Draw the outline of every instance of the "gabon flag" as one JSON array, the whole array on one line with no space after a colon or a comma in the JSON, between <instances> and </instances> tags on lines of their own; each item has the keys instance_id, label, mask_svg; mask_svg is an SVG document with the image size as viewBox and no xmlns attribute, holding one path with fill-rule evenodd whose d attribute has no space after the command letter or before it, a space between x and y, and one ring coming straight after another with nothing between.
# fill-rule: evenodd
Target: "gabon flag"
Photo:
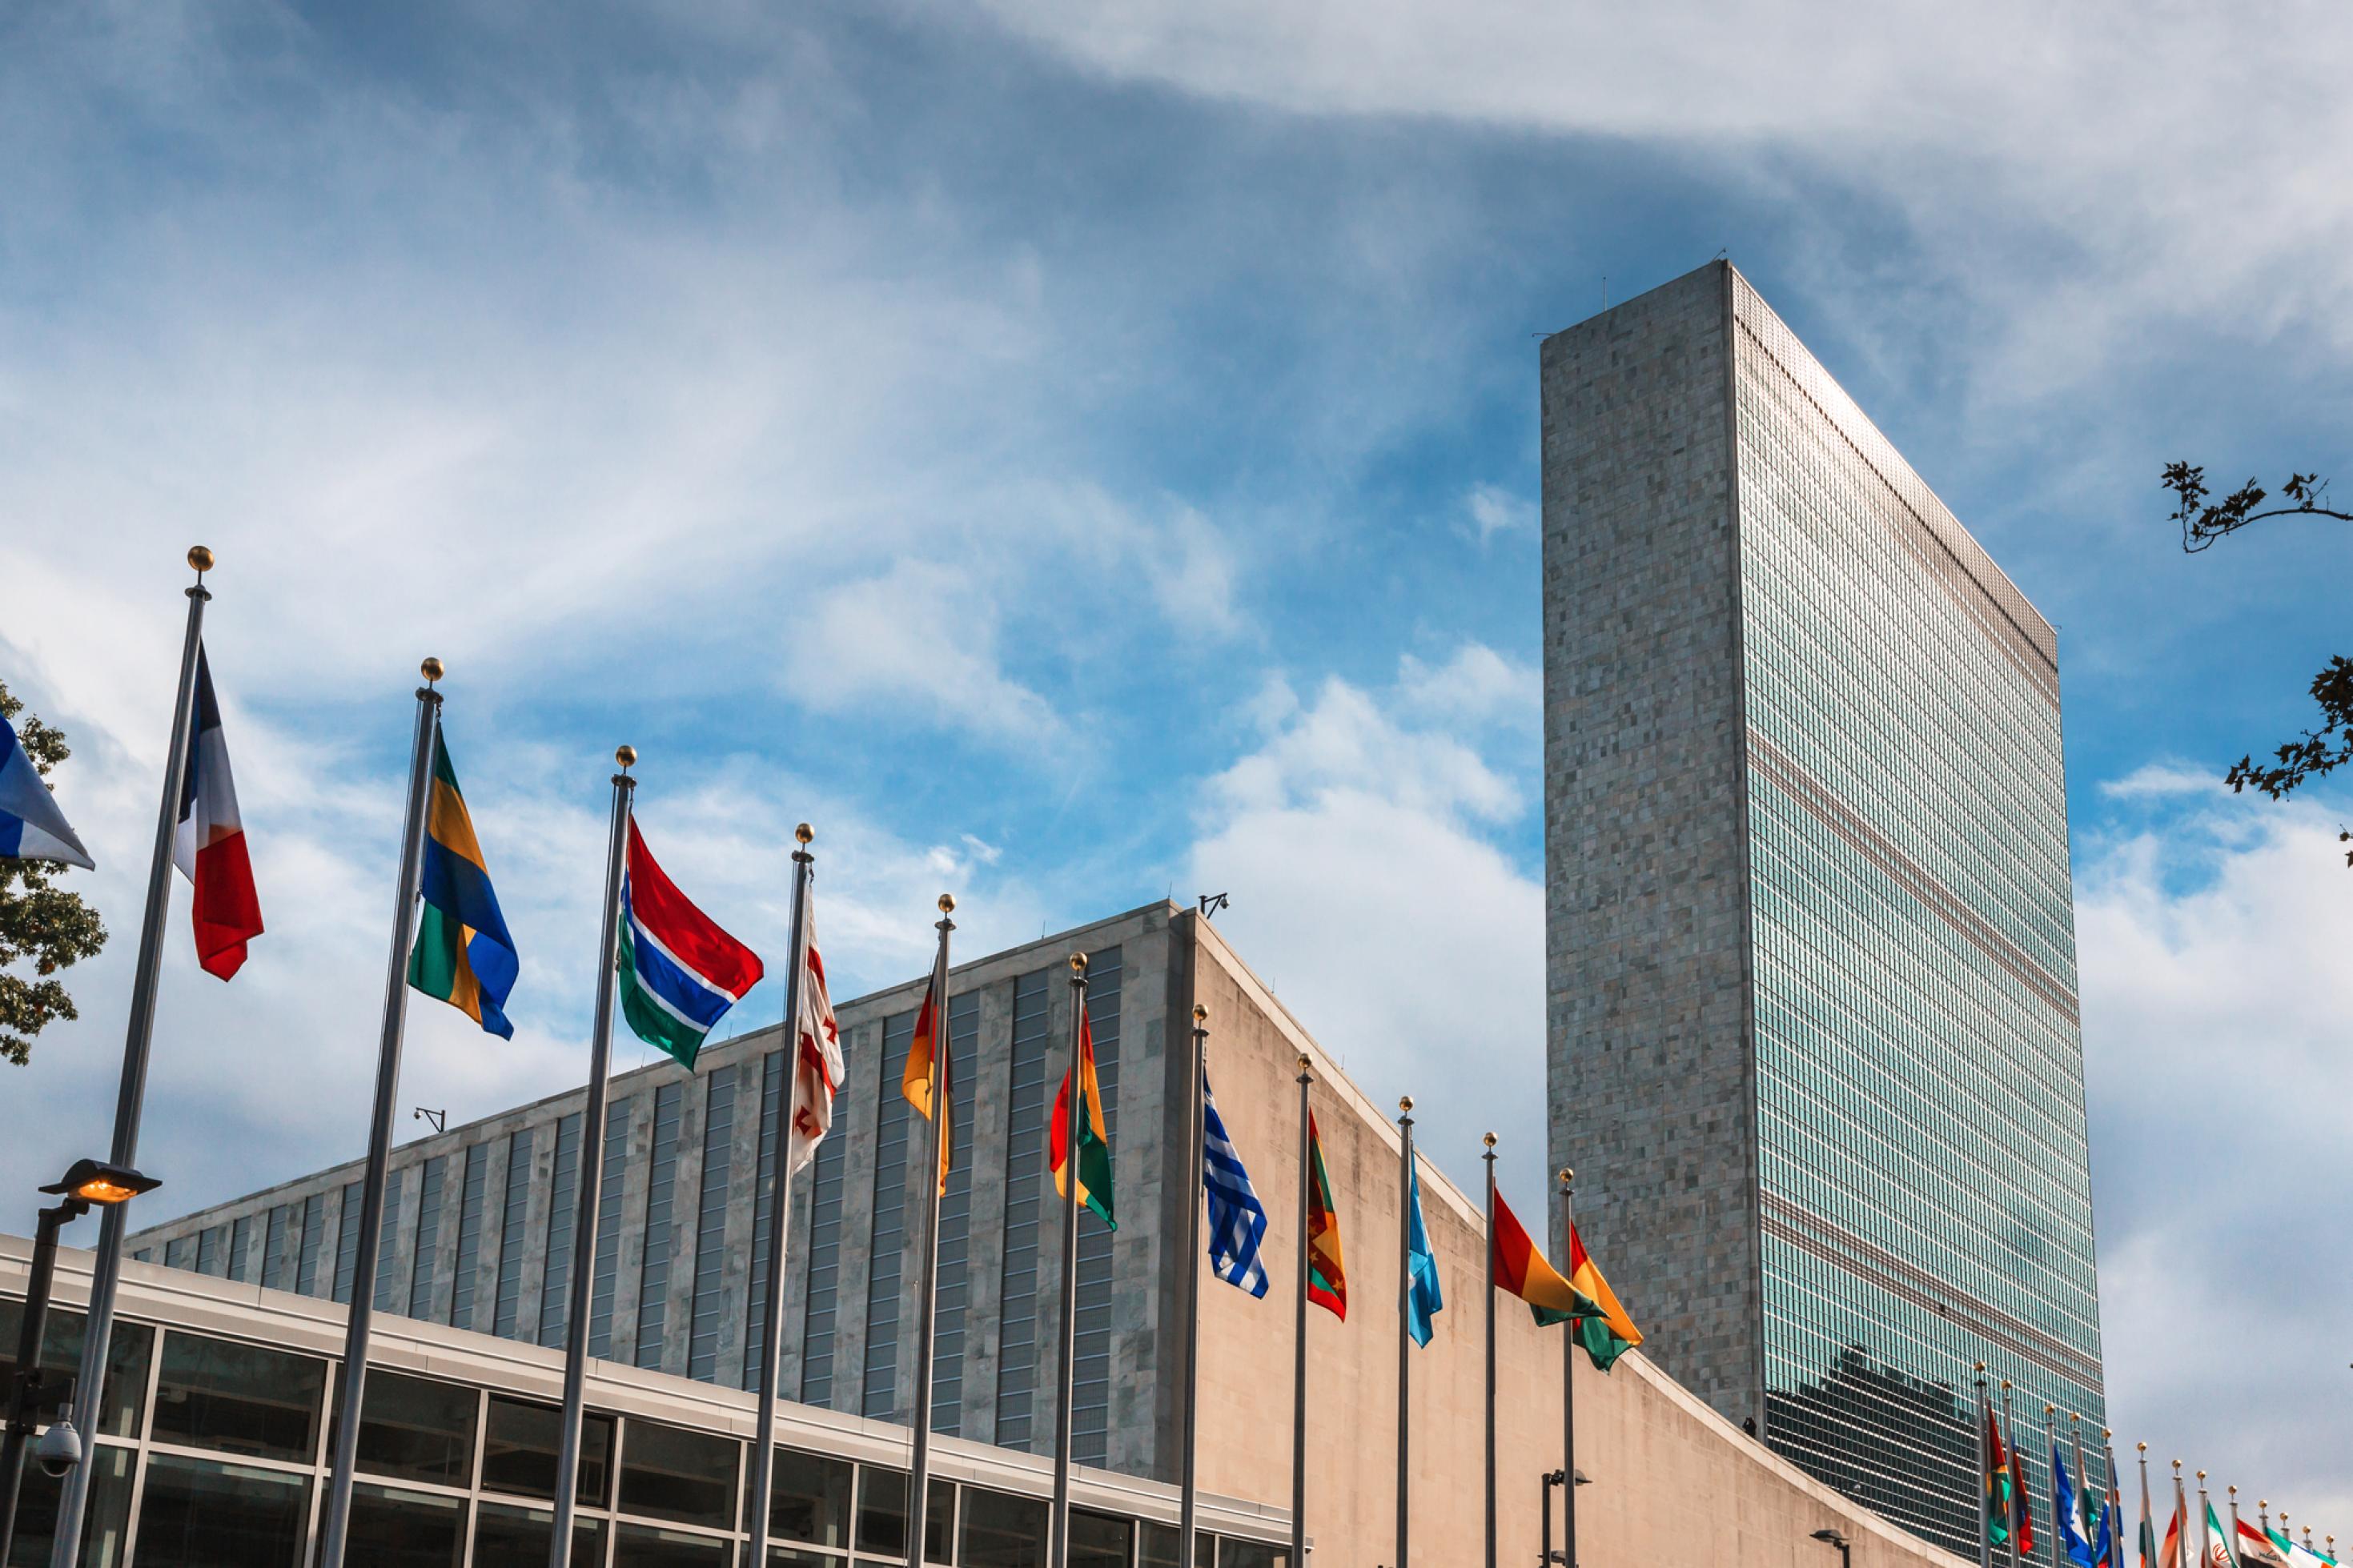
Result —
<instances>
[{"instance_id":1,"label":"gabon flag","mask_svg":"<svg viewBox=\"0 0 2353 1568\"><path fill-rule=\"evenodd\" d=\"M204 648L199 645L180 811L174 837L174 864L191 881L194 935L200 966L225 982L246 962L248 942L264 930L217 704Z\"/></svg>"}]
</instances>

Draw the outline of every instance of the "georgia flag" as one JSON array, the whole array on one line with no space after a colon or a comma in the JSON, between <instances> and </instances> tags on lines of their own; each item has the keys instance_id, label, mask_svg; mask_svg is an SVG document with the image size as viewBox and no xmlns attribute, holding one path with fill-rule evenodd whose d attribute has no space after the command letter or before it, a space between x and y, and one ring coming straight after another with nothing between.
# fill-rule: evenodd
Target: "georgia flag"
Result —
<instances>
[{"instance_id":1,"label":"georgia flag","mask_svg":"<svg viewBox=\"0 0 2353 1568\"><path fill-rule=\"evenodd\" d=\"M180 813L174 844L174 864L192 884L194 933L200 966L225 981L235 974L246 959L248 941L264 931L216 701L204 649L200 645Z\"/></svg>"}]
</instances>

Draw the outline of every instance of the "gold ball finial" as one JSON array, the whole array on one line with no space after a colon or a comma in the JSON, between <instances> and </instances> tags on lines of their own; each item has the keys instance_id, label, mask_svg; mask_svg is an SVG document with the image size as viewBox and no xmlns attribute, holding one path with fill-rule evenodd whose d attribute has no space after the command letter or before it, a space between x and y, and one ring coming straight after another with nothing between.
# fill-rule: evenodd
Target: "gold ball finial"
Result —
<instances>
[{"instance_id":1,"label":"gold ball finial","mask_svg":"<svg viewBox=\"0 0 2353 1568\"><path fill-rule=\"evenodd\" d=\"M1205 1025L1208 1015L1205 1005L1197 1003L1192 1009L1192 1017L1197 1026Z\"/></svg>"},{"instance_id":2,"label":"gold ball finial","mask_svg":"<svg viewBox=\"0 0 2353 1568\"><path fill-rule=\"evenodd\" d=\"M797 842L805 846L813 841L814 834L810 825L803 821L797 825L795 830L795 837Z\"/></svg>"},{"instance_id":3,"label":"gold ball finial","mask_svg":"<svg viewBox=\"0 0 2353 1568\"><path fill-rule=\"evenodd\" d=\"M1493 1150L1497 1144L1497 1136L1490 1131L1482 1135L1482 1144L1488 1149Z\"/></svg>"},{"instance_id":4,"label":"gold ball finial","mask_svg":"<svg viewBox=\"0 0 2353 1568\"><path fill-rule=\"evenodd\" d=\"M1982 1373L1987 1370L1986 1363L1981 1361L1975 1363L1975 1371L1978 1373Z\"/></svg>"},{"instance_id":5,"label":"gold ball finial","mask_svg":"<svg viewBox=\"0 0 2353 1568\"><path fill-rule=\"evenodd\" d=\"M1310 1069L1312 1065L1311 1058L1303 1052L1297 1055L1297 1068L1300 1073L1306 1074Z\"/></svg>"},{"instance_id":6,"label":"gold ball finial","mask_svg":"<svg viewBox=\"0 0 2353 1568\"><path fill-rule=\"evenodd\" d=\"M2102 1433L2103 1441L2105 1441L2112 1437L2112 1430L2103 1426Z\"/></svg>"},{"instance_id":7,"label":"gold ball finial","mask_svg":"<svg viewBox=\"0 0 2353 1568\"><path fill-rule=\"evenodd\" d=\"M2197 1478L2201 1484L2206 1480L2208 1473L2204 1470L2200 1469L2196 1472Z\"/></svg>"},{"instance_id":8,"label":"gold ball finial","mask_svg":"<svg viewBox=\"0 0 2353 1568\"><path fill-rule=\"evenodd\" d=\"M190 548L186 554L187 564L200 575L213 569L216 560L213 551L205 545L197 544Z\"/></svg>"},{"instance_id":9,"label":"gold ball finial","mask_svg":"<svg viewBox=\"0 0 2353 1568\"><path fill-rule=\"evenodd\" d=\"M626 770L633 766L638 759L638 752L634 747L626 743L616 747L615 759L619 767Z\"/></svg>"},{"instance_id":10,"label":"gold ball finial","mask_svg":"<svg viewBox=\"0 0 2353 1568\"><path fill-rule=\"evenodd\" d=\"M2003 1379L2000 1385L2006 1394L2012 1389L2012 1383L2007 1379Z\"/></svg>"},{"instance_id":11,"label":"gold ball finial","mask_svg":"<svg viewBox=\"0 0 2353 1568\"><path fill-rule=\"evenodd\" d=\"M2145 1454L2148 1445L2144 1441L2137 1443L2137 1447L2139 1452Z\"/></svg>"},{"instance_id":12,"label":"gold ball finial","mask_svg":"<svg viewBox=\"0 0 2353 1568\"><path fill-rule=\"evenodd\" d=\"M1401 1096L1398 1103L1400 1113L1409 1114L1414 1107L1414 1103L1410 1096Z\"/></svg>"},{"instance_id":13,"label":"gold ball finial","mask_svg":"<svg viewBox=\"0 0 2353 1568\"><path fill-rule=\"evenodd\" d=\"M2227 1488L2228 1492L2234 1499L2238 1489L2234 1483Z\"/></svg>"},{"instance_id":14,"label":"gold ball finial","mask_svg":"<svg viewBox=\"0 0 2353 1568\"><path fill-rule=\"evenodd\" d=\"M1083 976L1089 968L1089 960L1087 954L1082 952L1073 952L1068 959L1069 966L1074 976Z\"/></svg>"},{"instance_id":15,"label":"gold ball finial","mask_svg":"<svg viewBox=\"0 0 2353 1568\"><path fill-rule=\"evenodd\" d=\"M2045 1411L2047 1417L2055 1415L2055 1405L2046 1403Z\"/></svg>"},{"instance_id":16,"label":"gold ball finial","mask_svg":"<svg viewBox=\"0 0 2353 1568\"><path fill-rule=\"evenodd\" d=\"M429 684L435 683L444 677L445 666L439 658L428 656L422 660L419 667L422 677Z\"/></svg>"},{"instance_id":17,"label":"gold ball finial","mask_svg":"<svg viewBox=\"0 0 2353 1568\"><path fill-rule=\"evenodd\" d=\"M955 900L952 894L944 892L937 900L937 907L944 915L952 914L955 907Z\"/></svg>"},{"instance_id":18,"label":"gold ball finial","mask_svg":"<svg viewBox=\"0 0 2353 1568\"><path fill-rule=\"evenodd\" d=\"M1558 1179L1565 1187L1573 1183L1575 1173L1572 1168L1564 1166L1558 1173Z\"/></svg>"}]
</instances>

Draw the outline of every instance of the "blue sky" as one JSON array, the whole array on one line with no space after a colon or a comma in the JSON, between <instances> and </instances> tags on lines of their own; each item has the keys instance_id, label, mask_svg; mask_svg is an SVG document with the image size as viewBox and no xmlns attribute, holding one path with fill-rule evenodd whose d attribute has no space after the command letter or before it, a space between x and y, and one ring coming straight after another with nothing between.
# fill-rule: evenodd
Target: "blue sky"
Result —
<instances>
[{"instance_id":1,"label":"blue sky","mask_svg":"<svg viewBox=\"0 0 2353 1568\"><path fill-rule=\"evenodd\" d=\"M1542 1023L1535 338L1727 251L2062 630L2112 1404L2120 1431L2353 1528L2353 1417L2330 1414L2352 1316L2341 1248L2352 880L2336 857L2344 791L2287 809L2219 795L2222 767L2306 721L2305 682L2341 641L2343 532L2285 525L2186 560L2165 522L2158 467L2189 455L2228 479L2336 462L2351 380L2341 18L2296 5L2249 37L2229 16L2085 6L1832 6L1163 0L554 7L518 1L364 14L239 4L19 9L0 18L0 673L77 744L59 791L102 866L90 885L116 942L74 978L86 1013L5 1084L39 1133L0 1150L0 1193L104 1138L188 542L221 552L210 638L271 929L233 988L198 975L174 927L149 1142L177 1201L209 1202L345 1157L361 1137L413 669L427 651L449 661L449 740L526 961L511 1047L419 1010L404 1099L470 1117L575 1080L587 1010L607 759L621 739L644 752L641 820L672 873L744 934L779 946L789 824L819 825L827 941L848 993L920 973L931 897L955 888L973 952L1166 896L1228 890L1238 946L1377 1096L1415 1091L1440 1162L1467 1180L1487 1124L1534 1186ZM1431 1081L1467 1053L1498 1087L1491 1102L1443 1104ZM2219 1316L2253 1331L2237 1359L2188 1354L2191 1326Z\"/></svg>"}]
</instances>

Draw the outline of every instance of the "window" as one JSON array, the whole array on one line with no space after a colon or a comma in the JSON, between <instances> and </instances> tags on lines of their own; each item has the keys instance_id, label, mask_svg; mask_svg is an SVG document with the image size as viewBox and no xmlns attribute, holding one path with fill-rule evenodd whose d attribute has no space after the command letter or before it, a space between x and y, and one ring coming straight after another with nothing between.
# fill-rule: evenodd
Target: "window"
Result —
<instances>
[{"instance_id":1,"label":"window","mask_svg":"<svg viewBox=\"0 0 2353 1568\"><path fill-rule=\"evenodd\" d=\"M464 1152L459 1215L459 1227L448 1319L452 1326L474 1330L477 1287L476 1274L480 1261L485 1202L484 1184L487 1173L488 1143L475 1143Z\"/></svg>"},{"instance_id":2,"label":"window","mask_svg":"<svg viewBox=\"0 0 2353 1568\"><path fill-rule=\"evenodd\" d=\"M140 1552L142 1562L167 1563L177 1568L299 1568L307 1544L311 1476L154 1452L147 1460L140 1521Z\"/></svg>"},{"instance_id":3,"label":"window","mask_svg":"<svg viewBox=\"0 0 2353 1568\"><path fill-rule=\"evenodd\" d=\"M169 1331L164 1335L152 1434L157 1440L251 1457L310 1463L314 1458L327 1363L314 1358Z\"/></svg>"},{"instance_id":4,"label":"window","mask_svg":"<svg viewBox=\"0 0 2353 1568\"><path fill-rule=\"evenodd\" d=\"M911 1049L916 1014L910 1012L884 1020L882 1050L878 1054L879 1136L876 1149L868 1310L860 1409L866 1416L887 1420L895 1419L902 1261L913 1239L906 1205L913 1110L898 1089Z\"/></svg>"},{"instance_id":5,"label":"window","mask_svg":"<svg viewBox=\"0 0 2353 1568\"><path fill-rule=\"evenodd\" d=\"M837 1321L841 1216L848 1139L839 1131L819 1142L812 1171L802 1389L802 1402L822 1408L833 1408L833 1355Z\"/></svg>"},{"instance_id":6,"label":"window","mask_svg":"<svg viewBox=\"0 0 2353 1568\"><path fill-rule=\"evenodd\" d=\"M710 1075L706 1101L687 1374L704 1382L716 1380L721 1316L727 1298L725 1230L738 1068L733 1065L717 1067Z\"/></svg>"},{"instance_id":7,"label":"window","mask_svg":"<svg viewBox=\"0 0 2353 1568\"><path fill-rule=\"evenodd\" d=\"M494 1394L490 1397L481 1479L483 1489L552 1501L555 1493L561 1432L560 1409ZM613 1417L595 1411L584 1411L575 1501L587 1506L603 1507L608 1495L607 1480L614 1433Z\"/></svg>"},{"instance_id":8,"label":"window","mask_svg":"<svg viewBox=\"0 0 2353 1568\"><path fill-rule=\"evenodd\" d=\"M480 1396L473 1387L418 1378L371 1366L366 1378L358 1453L358 1469L370 1475L456 1488L471 1486L474 1434ZM342 1375L338 1368L336 1411L341 1409ZM330 1448L336 1417L330 1414Z\"/></svg>"},{"instance_id":9,"label":"window","mask_svg":"<svg viewBox=\"0 0 2353 1568\"><path fill-rule=\"evenodd\" d=\"M593 1268L587 1354L611 1360L610 1334L623 1217L621 1211L632 1102L625 1099L609 1105L598 1184L598 1223Z\"/></svg>"},{"instance_id":10,"label":"window","mask_svg":"<svg viewBox=\"0 0 2353 1568\"><path fill-rule=\"evenodd\" d=\"M402 1491L365 1482L353 1484L348 1542L365 1544L364 1558L369 1568L459 1568L465 1545L467 1502L461 1499Z\"/></svg>"},{"instance_id":11,"label":"window","mask_svg":"<svg viewBox=\"0 0 2353 1568\"><path fill-rule=\"evenodd\" d=\"M377 1261L374 1289L375 1310L386 1312L397 1311L399 1298L397 1288L399 1262L395 1244L406 1169L395 1169L388 1172L384 1188L383 1206L376 1241Z\"/></svg>"},{"instance_id":12,"label":"window","mask_svg":"<svg viewBox=\"0 0 2353 1568\"><path fill-rule=\"evenodd\" d=\"M104 1568L122 1563L130 1519L132 1472L137 1456L134 1449L101 1445L91 1447L84 1462L91 1474L84 1514L82 1561ZM52 1557L60 1486L36 1463L23 1464L13 1546L8 1557L12 1568L47 1568Z\"/></svg>"},{"instance_id":13,"label":"window","mask_svg":"<svg viewBox=\"0 0 2353 1568\"><path fill-rule=\"evenodd\" d=\"M680 1531L623 1523L617 1531L615 1568L728 1568L735 1550L730 1542Z\"/></svg>"},{"instance_id":14,"label":"window","mask_svg":"<svg viewBox=\"0 0 2353 1568\"><path fill-rule=\"evenodd\" d=\"M1287 1548L1223 1537L1217 1541L1219 1568L1286 1568L1289 1553ZM1074 1552L1073 1568L1078 1568ZM1200 1542L1197 1533L1197 1549Z\"/></svg>"},{"instance_id":15,"label":"window","mask_svg":"<svg viewBox=\"0 0 2353 1568\"><path fill-rule=\"evenodd\" d=\"M857 1550L903 1558L907 1553L909 1478L907 1473L872 1466L862 1466L859 1476ZM955 1487L935 1478L929 1482L924 1556L926 1563L946 1563L955 1514Z\"/></svg>"},{"instance_id":16,"label":"window","mask_svg":"<svg viewBox=\"0 0 2353 1568\"><path fill-rule=\"evenodd\" d=\"M99 1435L128 1438L137 1436L154 1331L146 1325L118 1321L109 1340L109 1361L99 1422ZM46 1317L38 1361L47 1384L61 1387L78 1378L84 1345L84 1316L78 1311L52 1307ZM0 1388L9 1387L16 1368L16 1354L22 1331L22 1302L15 1300L0 1300Z\"/></svg>"},{"instance_id":17,"label":"window","mask_svg":"<svg viewBox=\"0 0 2353 1568\"><path fill-rule=\"evenodd\" d=\"M744 1359L741 1387L756 1391L763 1386L761 1366L765 1331L765 1293L774 1217L777 1131L786 1058L783 1051L774 1051L761 1058L760 1123L756 1163Z\"/></svg>"},{"instance_id":18,"label":"window","mask_svg":"<svg viewBox=\"0 0 2353 1568\"><path fill-rule=\"evenodd\" d=\"M496 1568L508 1564L543 1565L547 1560L549 1538L554 1524L553 1512L485 1501L477 1506L473 1563L480 1568ZM575 1518L571 1561L572 1568L602 1568L605 1523L602 1520Z\"/></svg>"},{"instance_id":19,"label":"window","mask_svg":"<svg viewBox=\"0 0 2353 1568\"><path fill-rule=\"evenodd\" d=\"M769 1517L772 1536L790 1542L839 1548L848 1546L852 1466L847 1461L781 1447L774 1449ZM747 1489L746 1521L750 1517Z\"/></svg>"},{"instance_id":20,"label":"window","mask_svg":"<svg viewBox=\"0 0 2353 1568\"><path fill-rule=\"evenodd\" d=\"M533 1155L533 1129L518 1130L510 1139L501 1218L501 1241L492 1331L501 1337L518 1338L520 1307Z\"/></svg>"},{"instance_id":21,"label":"window","mask_svg":"<svg viewBox=\"0 0 2353 1568\"><path fill-rule=\"evenodd\" d=\"M264 1253L260 1283L267 1289L286 1289L290 1282L293 1258L290 1248L298 1211L288 1205L277 1205L269 1210L264 1240Z\"/></svg>"},{"instance_id":22,"label":"window","mask_svg":"<svg viewBox=\"0 0 2353 1568\"><path fill-rule=\"evenodd\" d=\"M229 1246L225 1268L226 1278L236 1282L246 1282L248 1278L248 1258L250 1246L252 1219L250 1215L240 1215L234 1220L229 1230Z\"/></svg>"},{"instance_id":23,"label":"window","mask_svg":"<svg viewBox=\"0 0 2353 1568\"><path fill-rule=\"evenodd\" d=\"M551 1176L548 1228L537 1342L546 1347L565 1345L569 1320L573 1259L578 1224L576 1208L581 1159L582 1113L565 1116L557 1124L555 1147ZM618 1108L608 1109L608 1121L620 1113Z\"/></svg>"},{"instance_id":24,"label":"window","mask_svg":"<svg viewBox=\"0 0 2353 1568\"><path fill-rule=\"evenodd\" d=\"M1048 1179L1047 1121L1050 1100L1047 1064L1050 987L1057 972L1050 970L1017 977L1014 987L1008 1114L997 1437L999 1447L1032 1449L1038 1355L1037 1329L1041 1194Z\"/></svg>"},{"instance_id":25,"label":"window","mask_svg":"<svg viewBox=\"0 0 2353 1568\"><path fill-rule=\"evenodd\" d=\"M301 1208L301 1242L293 1289L299 1293L308 1296L317 1295L320 1254L322 1242L324 1203L322 1195L315 1194L304 1200Z\"/></svg>"},{"instance_id":26,"label":"window","mask_svg":"<svg viewBox=\"0 0 2353 1568\"><path fill-rule=\"evenodd\" d=\"M936 1253L933 1431L955 1436L960 1430L967 1310L970 1295L969 1226L974 1175L969 1152L975 1113L980 994L976 991L952 995L948 1007L950 1059L955 1068L950 1085L952 1123L966 1144L966 1156L954 1162L939 1206L939 1240Z\"/></svg>"},{"instance_id":27,"label":"window","mask_svg":"<svg viewBox=\"0 0 2353 1568\"><path fill-rule=\"evenodd\" d=\"M1045 1500L966 1488L958 1562L965 1568L1046 1568L1050 1508Z\"/></svg>"},{"instance_id":28,"label":"window","mask_svg":"<svg viewBox=\"0 0 2353 1568\"><path fill-rule=\"evenodd\" d=\"M1073 1510L1071 1517L1069 1556L1070 1568L1127 1568L1134 1527L1129 1520Z\"/></svg>"},{"instance_id":29,"label":"window","mask_svg":"<svg viewBox=\"0 0 2353 1568\"><path fill-rule=\"evenodd\" d=\"M219 1276L226 1272L223 1252L224 1227L216 1226L200 1231L197 1239L195 1271L203 1274Z\"/></svg>"},{"instance_id":30,"label":"window","mask_svg":"<svg viewBox=\"0 0 2353 1568\"><path fill-rule=\"evenodd\" d=\"M438 1258L447 1156L435 1156L427 1161L422 1169L419 1214L416 1232L407 1316L422 1320L431 1317L430 1306L438 1262ZM386 1237L392 1237L395 1228L389 1223L395 1207L388 1201ZM385 1245L385 1256L390 1256L389 1238Z\"/></svg>"},{"instance_id":31,"label":"window","mask_svg":"<svg viewBox=\"0 0 2353 1568\"><path fill-rule=\"evenodd\" d=\"M619 1508L626 1512L682 1523L726 1529L733 1527L740 1446L730 1438L634 1419L629 1425L622 1459Z\"/></svg>"},{"instance_id":32,"label":"window","mask_svg":"<svg viewBox=\"0 0 2353 1568\"><path fill-rule=\"evenodd\" d=\"M195 1237L185 1236L168 1239L164 1246L164 1267L175 1268L188 1268L194 1258Z\"/></svg>"},{"instance_id":33,"label":"window","mask_svg":"<svg viewBox=\"0 0 2353 1568\"><path fill-rule=\"evenodd\" d=\"M1114 1233L1083 1205L1077 1215L1079 1226L1077 1298L1072 1348L1072 1453L1075 1463L1107 1467L1112 1378L1113 1260ZM1115 1159L1118 1152L1122 952L1114 947L1092 954L1086 980L1090 1026L1106 1124Z\"/></svg>"},{"instance_id":34,"label":"window","mask_svg":"<svg viewBox=\"0 0 2353 1568\"><path fill-rule=\"evenodd\" d=\"M656 1093L634 1364L660 1370L670 1262L674 1247L675 1184L683 1085L673 1080L658 1087Z\"/></svg>"}]
</instances>

